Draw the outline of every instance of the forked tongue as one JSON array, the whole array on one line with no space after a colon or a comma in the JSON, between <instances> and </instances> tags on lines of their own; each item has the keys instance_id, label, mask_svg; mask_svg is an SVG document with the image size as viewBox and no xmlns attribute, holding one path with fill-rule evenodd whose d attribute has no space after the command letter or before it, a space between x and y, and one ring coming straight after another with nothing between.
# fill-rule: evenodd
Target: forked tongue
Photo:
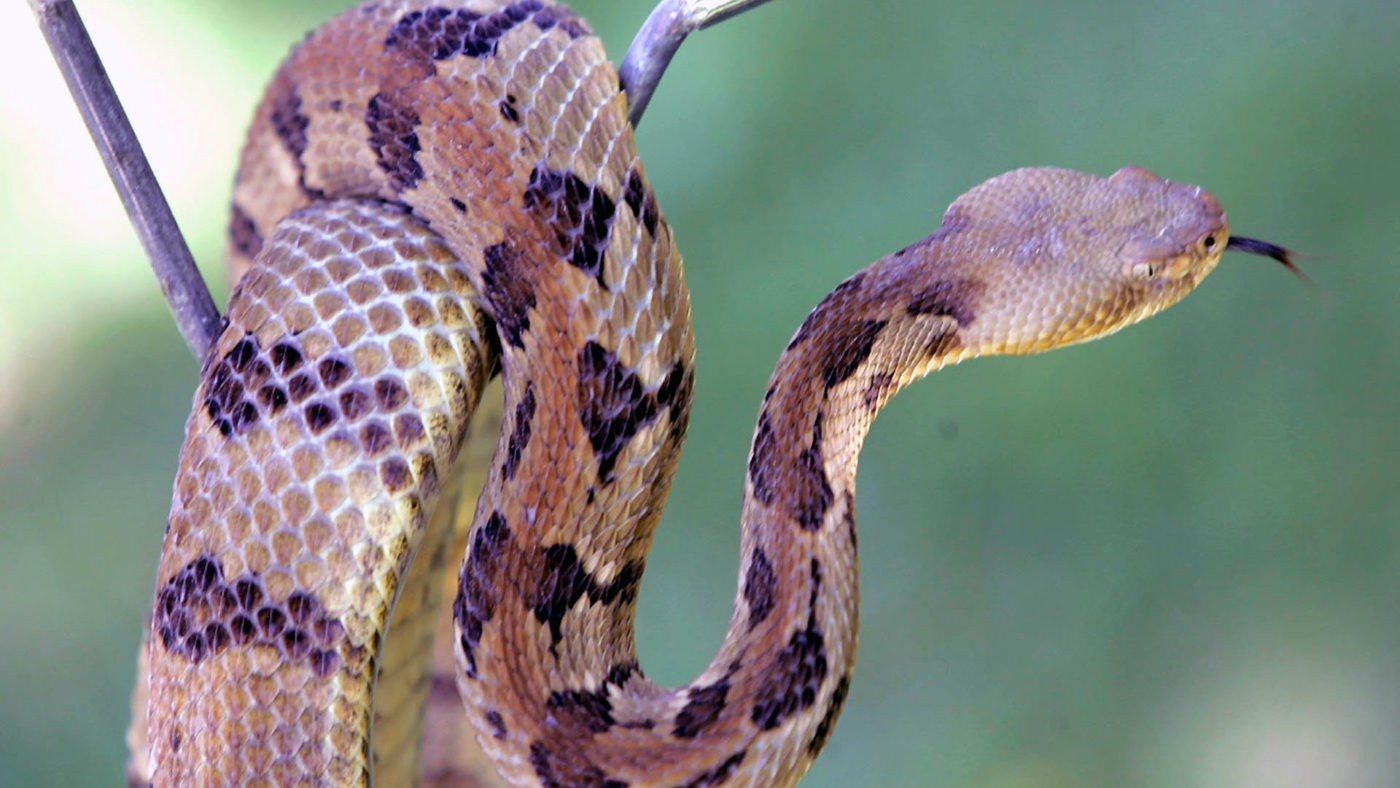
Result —
<instances>
[{"instance_id":1,"label":"forked tongue","mask_svg":"<svg viewBox=\"0 0 1400 788\"><path fill-rule=\"evenodd\" d=\"M1289 250L1265 241L1231 235L1226 246L1227 251L1239 251L1268 257L1277 261L1287 268L1306 284L1313 285L1312 281L1292 260L1293 253Z\"/></svg>"}]
</instances>

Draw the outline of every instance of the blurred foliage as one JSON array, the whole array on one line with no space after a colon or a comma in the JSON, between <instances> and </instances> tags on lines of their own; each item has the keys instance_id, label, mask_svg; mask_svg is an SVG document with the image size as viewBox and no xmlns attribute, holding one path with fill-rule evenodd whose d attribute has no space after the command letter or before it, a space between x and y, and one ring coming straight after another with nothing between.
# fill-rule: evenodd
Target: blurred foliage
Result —
<instances>
[{"instance_id":1,"label":"blurred foliage","mask_svg":"<svg viewBox=\"0 0 1400 788\"><path fill-rule=\"evenodd\" d=\"M1037 358L988 360L943 372L899 398L873 430L861 473L864 647L844 716L806 785L1139 786L1385 786L1400 769L1400 400L1400 188L1400 4L1373 2L955 3L782 0L697 36L683 48L639 132L649 174L689 261L701 366L690 440L640 597L641 662L659 681L685 682L708 661L728 619L736 568L739 489L754 415L773 359L812 304L862 263L926 235L959 192L1010 167L1046 163L1107 174L1127 162L1209 188L1230 211L1235 230L1304 250L1317 291L1258 259L1230 255L1201 292L1168 313L1109 341ZM30 20L10 3L0 41L13 81L0 97L0 464L0 785L99 785L119 781L130 679L196 365L184 350ZM238 137L264 80L289 45L343 3L82 2L82 8L198 256L214 272ZM580 10L619 55L651 1L579 2Z\"/></svg>"}]
</instances>

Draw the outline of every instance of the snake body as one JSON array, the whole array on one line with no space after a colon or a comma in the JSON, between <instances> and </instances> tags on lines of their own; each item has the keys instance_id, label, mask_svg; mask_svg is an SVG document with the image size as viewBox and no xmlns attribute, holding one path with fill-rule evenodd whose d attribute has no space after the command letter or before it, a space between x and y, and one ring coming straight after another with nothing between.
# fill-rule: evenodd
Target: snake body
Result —
<instances>
[{"instance_id":1,"label":"snake body","mask_svg":"<svg viewBox=\"0 0 1400 788\"><path fill-rule=\"evenodd\" d=\"M479 742L509 783L555 787L788 786L800 779L826 742L849 689L856 649L857 577L854 491L857 456L874 414L902 387L933 370L977 355L1033 353L1106 335L1177 302L1214 268L1228 242L1226 215L1208 193L1128 167L1107 178L1048 168L1015 170L974 188L950 206L937 232L846 279L812 311L783 352L764 398L746 471L739 587L727 635L709 666L686 687L657 687L638 668L631 631L638 582L686 430L694 367L689 301L677 248L638 159L614 69L584 23L564 7L537 0L391 0L351 9L308 36L280 68L255 116L238 173L230 252L239 274L222 336L206 358L181 454L149 633L149 700L138 712L134 775L158 786L408 784L420 775L416 706L433 690L425 662L437 589L430 572L447 562L455 457L482 386L499 363L507 417L473 521L453 603L456 686Z\"/></svg>"}]
</instances>

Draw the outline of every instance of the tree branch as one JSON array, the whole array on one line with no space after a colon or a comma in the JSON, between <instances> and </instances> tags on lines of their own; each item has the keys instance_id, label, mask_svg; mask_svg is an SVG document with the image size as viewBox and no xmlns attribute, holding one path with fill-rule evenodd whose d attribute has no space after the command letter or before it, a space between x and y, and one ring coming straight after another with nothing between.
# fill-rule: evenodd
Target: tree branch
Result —
<instances>
[{"instance_id":1,"label":"tree branch","mask_svg":"<svg viewBox=\"0 0 1400 788\"><path fill-rule=\"evenodd\" d=\"M196 358L202 359L219 334L220 316L110 82L72 0L31 0L32 10L139 237L181 333Z\"/></svg>"},{"instance_id":2,"label":"tree branch","mask_svg":"<svg viewBox=\"0 0 1400 788\"><path fill-rule=\"evenodd\" d=\"M689 33L712 26L770 0L661 0L646 20L629 47L620 69L620 80L629 102L628 117L634 127L638 125L663 74L681 44Z\"/></svg>"}]
</instances>

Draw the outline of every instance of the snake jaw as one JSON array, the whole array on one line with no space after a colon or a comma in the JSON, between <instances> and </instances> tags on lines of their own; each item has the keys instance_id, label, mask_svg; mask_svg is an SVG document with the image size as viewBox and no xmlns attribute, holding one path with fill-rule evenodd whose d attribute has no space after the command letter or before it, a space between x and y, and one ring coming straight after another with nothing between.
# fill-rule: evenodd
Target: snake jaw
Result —
<instances>
[{"instance_id":1,"label":"snake jaw","mask_svg":"<svg viewBox=\"0 0 1400 788\"><path fill-rule=\"evenodd\" d=\"M1140 284L1179 285L1191 289L1215 268L1221 257L1222 249L1216 238L1228 234L1228 228L1223 222L1219 227L1199 235L1195 242L1184 247L1162 243L1160 238L1147 243L1129 242L1120 251L1120 258L1123 262L1123 273L1129 280Z\"/></svg>"}]
</instances>

